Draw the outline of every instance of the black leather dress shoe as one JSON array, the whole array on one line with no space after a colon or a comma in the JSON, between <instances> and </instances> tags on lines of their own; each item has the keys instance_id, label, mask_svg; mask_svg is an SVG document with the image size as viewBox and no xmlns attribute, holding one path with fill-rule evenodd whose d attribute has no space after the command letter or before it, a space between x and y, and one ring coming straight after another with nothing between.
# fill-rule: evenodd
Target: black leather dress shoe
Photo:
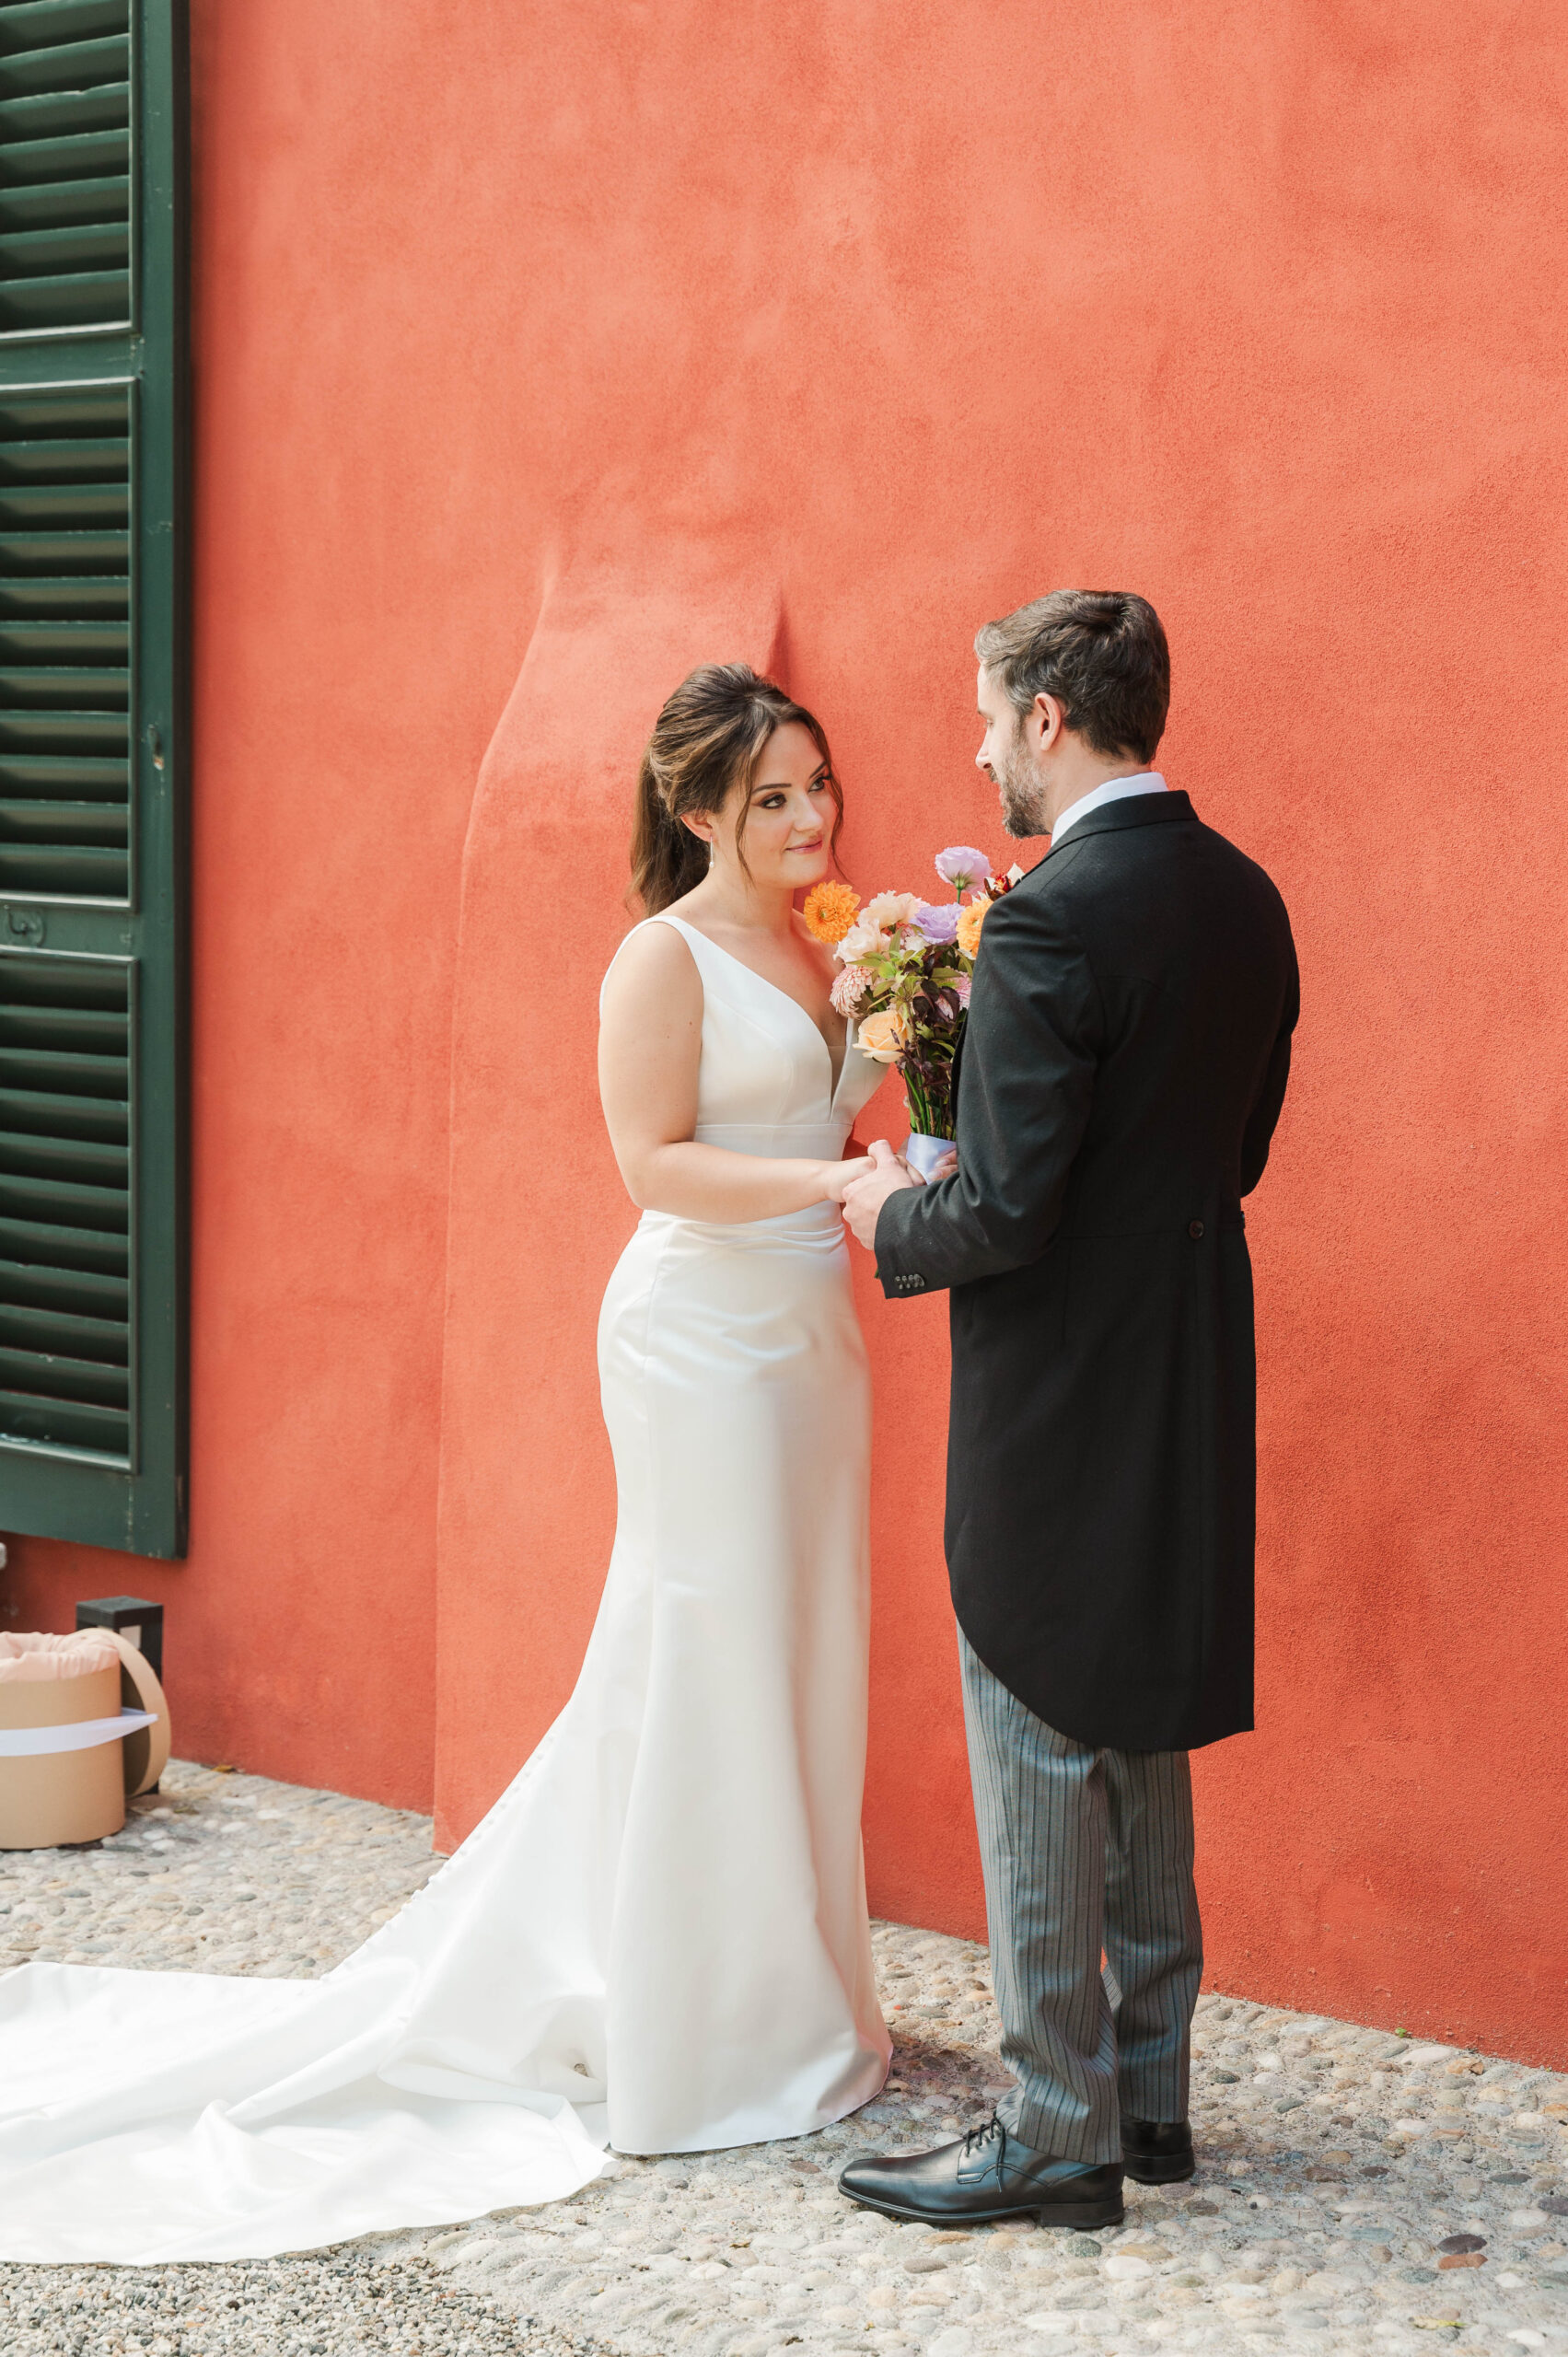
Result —
<instances>
[{"instance_id":1,"label":"black leather dress shoe","mask_svg":"<svg viewBox=\"0 0 1568 2357\"><path fill-rule=\"evenodd\" d=\"M1127 2175L1143 2184L1167 2184L1191 2178L1195 2172L1195 2161L1190 2122L1153 2123L1121 2116L1122 2162Z\"/></svg>"},{"instance_id":2,"label":"black leather dress shoe","mask_svg":"<svg viewBox=\"0 0 1568 2357\"><path fill-rule=\"evenodd\" d=\"M1113 2163L1092 2166L1058 2159L1020 2143L995 2119L954 2143L908 2157L867 2155L851 2162L839 2177L840 2189L856 2202L899 2219L939 2226L958 2226L1032 2214L1041 2225L1088 2229L1120 2223L1123 2214L1121 2165Z\"/></svg>"}]
</instances>

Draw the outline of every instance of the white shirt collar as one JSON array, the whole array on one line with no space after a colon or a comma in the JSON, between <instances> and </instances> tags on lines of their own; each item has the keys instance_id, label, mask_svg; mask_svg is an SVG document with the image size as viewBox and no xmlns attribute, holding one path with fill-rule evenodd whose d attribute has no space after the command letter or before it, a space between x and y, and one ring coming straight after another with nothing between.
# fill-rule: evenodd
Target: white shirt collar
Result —
<instances>
[{"instance_id":1,"label":"white shirt collar","mask_svg":"<svg viewBox=\"0 0 1568 2357\"><path fill-rule=\"evenodd\" d=\"M1052 848L1059 844L1069 829L1094 809L1123 798L1168 790L1164 775L1152 772L1145 772L1109 781L1085 794L1058 818L1051 838Z\"/></svg>"}]
</instances>

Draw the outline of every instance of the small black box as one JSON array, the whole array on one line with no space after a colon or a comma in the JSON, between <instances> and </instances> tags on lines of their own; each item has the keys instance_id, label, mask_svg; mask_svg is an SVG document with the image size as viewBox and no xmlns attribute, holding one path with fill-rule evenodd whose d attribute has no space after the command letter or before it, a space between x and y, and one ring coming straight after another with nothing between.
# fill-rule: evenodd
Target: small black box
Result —
<instances>
[{"instance_id":1,"label":"small black box","mask_svg":"<svg viewBox=\"0 0 1568 2357\"><path fill-rule=\"evenodd\" d=\"M75 1629L104 1628L122 1634L141 1651L161 1685L163 1677L163 1631L164 1608L161 1604L129 1596L111 1596L76 1603Z\"/></svg>"}]
</instances>

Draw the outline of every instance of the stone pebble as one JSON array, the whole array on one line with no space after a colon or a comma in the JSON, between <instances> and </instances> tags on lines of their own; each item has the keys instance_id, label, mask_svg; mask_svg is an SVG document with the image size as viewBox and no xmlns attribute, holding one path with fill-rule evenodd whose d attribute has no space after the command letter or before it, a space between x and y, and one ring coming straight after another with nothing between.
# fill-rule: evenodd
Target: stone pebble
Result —
<instances>
[{"instance_id":1,"label":"stone pebble","mask_svg":"<svg viewBox=\"0 0 1568 2357\"><path fill-rule=\"evenodd\" d=\"M855 2150L915 2150L982 2122L1005 2085L984 1949L955 1938L880 1923L873 1937L896 2058L885 2095L850 2121L792 2142L647 2161L621 2159L571 2201L377 2237L274 2262L145 2269L0 2267L0 2349L17 2357L295 2357L295 2352L523 2351L532 2357L783 2357L785 2350L856 2350L897 2357L1120 2357L1146 2349L1399 2357L1458 2339L1463 2351L1568 2352L1568 2077L1433 2043L1211 1993L1200 2001L1191 2107L1202 2163L1191 2186L1129 2189L1124 2225L1086 2236L1020 2223L945 2235L855 2211L833 2190L836 2172ZM120 1838L79 1851L11 1854L0 1865L0 1966L29 1954L153 1967L315 1976L341 1959L435 1871L428 1820L373 1805L177 1763Z\"/></svg>"},{"instance_id":2,"label":"stone pebble","mask_svg":"<svg viewBox=\"0 0 1568 2357\"><path fill-rule=\"evenodd\" d=\"M0 1970L30 1958L154 1969L190 1968L265 1977L316 1978L360 1944L437 1870L427 1817L330 1794L171 1761L157 1792L132 1804L124 1831L101 1842L70 1849L0 1853Z\"/></svg>"},{"instance_id":3,"label":"stone pebble","mask_svg":"<svg viewBox=\"0 0 1568 2357\"><path fill-rule=\"evenodd\" d=\"M591 2342L558 2328L534 2325L503 2311L496 2302L450 2283L433 2284L417 2271L386 2269L372 2251L354 2245L315 2259L285 2258L231 2265L175 2264L140 2269L0 2267L0 2349L16 2357L196 2357L196 2352L221 2351L225 2357L298 2357L298 2352L421 2351L424 2357L598 2357Z\"/></svg>"}]
</instances>

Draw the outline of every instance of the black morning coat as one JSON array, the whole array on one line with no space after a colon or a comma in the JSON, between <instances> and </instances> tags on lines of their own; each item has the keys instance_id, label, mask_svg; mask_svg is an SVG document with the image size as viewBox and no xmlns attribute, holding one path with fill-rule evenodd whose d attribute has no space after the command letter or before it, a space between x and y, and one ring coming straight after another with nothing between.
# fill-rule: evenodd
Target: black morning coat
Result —
<instances>
[{"instance_id":1,"label":"black morning coat","mask_svg":"<svg viewBox=\"0 0 1568 2357\"><path fill-rule=\"evenodd\" d=\"M957 1100L958 1176L887 1200L876 1228L877 1275L890 1298L950 1287L952 1371L946 1541L955 1609L970 1644L1011 1691L1056 1731L1093 1747L1156 1751L1196 1747L1252 1726L1255 1490L1255 1365L1252 1282L1240 1200L1259 1183L1283 1097L1298 1002L1297 967L1284 904L1267 874L1196 818L1186 794L1156 790L1092 810L987 916L976 967Z\"/></svg>"}]
</instances>

